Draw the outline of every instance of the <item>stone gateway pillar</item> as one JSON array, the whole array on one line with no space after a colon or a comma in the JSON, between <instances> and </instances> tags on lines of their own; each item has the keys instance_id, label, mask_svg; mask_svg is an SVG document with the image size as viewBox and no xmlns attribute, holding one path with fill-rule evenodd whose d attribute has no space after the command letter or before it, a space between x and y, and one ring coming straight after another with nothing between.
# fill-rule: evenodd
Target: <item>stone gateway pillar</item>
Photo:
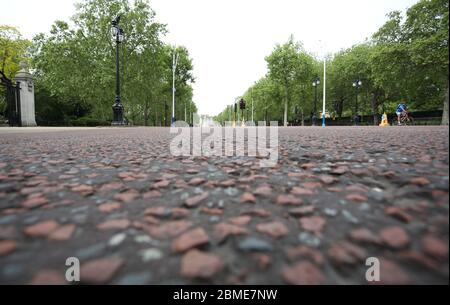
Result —
<instances>
[{"instance_id":1,"label":"stone gateway pillar","mask_svg":"<svg viewBox=\"0 0 450 305\"><path fill-rule=\"evenodd\" d=\"M20 62L21 69L16 75L13 79L17 84L19 88L20 96L20 112L21 122L23 127L32 126L36 126L35 116L35 112L34 85L32 76L29 71L26 62Z\"/></svg>"}]
</instances>

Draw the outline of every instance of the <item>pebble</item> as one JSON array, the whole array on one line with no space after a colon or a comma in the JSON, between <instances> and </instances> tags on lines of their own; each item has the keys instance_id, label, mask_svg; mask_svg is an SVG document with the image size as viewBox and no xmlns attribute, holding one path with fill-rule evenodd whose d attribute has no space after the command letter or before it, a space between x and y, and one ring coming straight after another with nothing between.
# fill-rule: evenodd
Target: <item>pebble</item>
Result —
<instances>
[{"instance_id":1,"label":"pebble","mask_svg":"<svg viewBox=\"0 0 450 305\"><path fill-rule=\"evenodd\" d=\"M279 195L276 199L276 204L281 205L299 205L303 203L302 199L300 198L295 197L291 195Z\"/></svg>"},{"instance_id":2,"label":"pebble","mask_svg":"<svg viewBox=\"0 0 450 305\"><path fill-rule=\"evenodd\" d=\"M12 214L13 215L8 215L0 217L0 225L3 225L10 224L16 221L17 220L17 216Z\"/></svg>"},{"instance_id":3,"label":"pebble","mask_svg":"<svg viewBox=\"0 0 450 305\"><path fill-rule=\"evenodd\" d=\"M321 251L304 245L298 245L300 246L290 247L285 251L285 254L290 261L297 261L302 258L304 258L308 259L316 264L316 265L321 266L323 265L325 261Z\"/></svg>"},{"instance_id":4,"label":"pebble","mask_svg":"<svg viewBox=\"0 0 450 305\"><path fill-rule=\"evenodd\" d=\"M254 195L252 193L246 192L245 193L241 195L240 200L241 203L255 203L256 199Z\"/></svg>"},{"instance_id":5,"label":"pebble","mask_svg":"<svg viewBox=\"0 0 450 305\"><path fill-rule=\"evenodd\" d=\"M144 272L140 272L132 273L128 274L119 279L117 282L118 285L144 285L149 284L149 283L152 279L152 275L151 273L147 271L142 271Z\"/></svg>"},{"instance_id":6,"label":"pebble","mask_svg":"<svg viewBox=\"0 0 450 305\"><path fill-rule=\"evenodd\" d=\"M263 223L259 224L256 226L256 230L264 234L266 234L274 238L279 238L289 233L288 229L283 223L279 222L271 222L269 223Z\"/></svg>"},{"instance_id":7,"label":"pebble","mask_svg":"<svg viewBox=\"0 0 450 305\"><path fill-rule=\"evenodd\" d=\"M365 203L359 204L361 205L357 208L361 211L365 212L370 210L371 208L370 204L366 203L368 202L363 202Z\"/></svg>"},{"instance_id":8,"label":"pebble","mask_svg":"<svg viewBox=\"0 0 450 305\"><path fill-rule=\"evenodd\" d=\"M220 221L221 220L220 216L218 216L214 215L214 216L209 217L208 221L211 223L216 223Z\"/></svg>"},{"instance_id":9,"label":"pebble","mask_svg":"<svg viewBox=\"0 0 450 305\"><path fill-rule=\"evenodd\" d=\"M134 241L137 243L143 243L152 244L158 241L152 239L150 236L146 235L137 235L136 237L135 235Z\"/></svg>"},{"instance_id":10,"label":"pebble","mask_svg":"<svg viewBox=\"0 0 450 305\"><path fill-rule=\"evenodd\" d=\"M298 235L298 239L301 244L305 244L305 245L313 247L317 247L320 246L321 242L321 240L317 237L310 233L306 232L302 232Z\"/></svg>"},{"instance_id":11,"label":"pebble","mask_svg":"<svg viewBox=\"0 0 450 305\"><path fill-rule=\"evenodd\" d=\"M87 214L77 214L73 216L72 219L73 222L81 225L82 224L86 223L88 216Z\"/></svg>"},{"instance_id":12,"label":"pebble","mask_svg":"<svg viewBox=\"0 0 450 305\"><path fill-rule=\"evenodd\" d=\"M239 190L235 188L229 187L228 189L227 187L224 191L226 195L227 194L228 196L232 197L236 196L239 192Z\"/></svg>"},{"instance_id":13,"label":"pebble","mask_svg":"<svg viewBox=\"0 0 450 305\"><path fill-rule=\"evenodd\" d=\"M79 250L75 253L75 257L76 257L81 260L89 259L98 256L103 253L106 248L106 245L102 243L98 243Z\"/></svg>"},{"instance_id":14,"label":"pebble","mask_svg":"<svg viewBox=\"0 0 450 305\"><path fill-rule=\"evenodd\" d=\"M305 230L315 233L320 233L323 229L326 223L325 219L319 216L312 216L310 217L304 217L299 220L301 227Z\"/></svg>"},{"instance_id":15,"label":"pebble","mask_svg":"<svg viewBox=\"0 0 450 305\"><path fill-rule=\"evenodd\" d=\"M384 200L385 199L385 195L383 190L379 188L373 188L369 191L368 196L368 197L375 200L380 202Z\"/></svg>"},{"instance_id":16,"label":"pebble","mask_svg":"<svg viewBox=\"0 0 450 305\"><path fill-rule=\"evenodd\" d=\"M353 215L353 214L346 210L344 210L343 209L342 214L346 221L347 221L354 224L358 224L359 222L359 220L354 216Z\"/></svg>"},{"instance_id":17,"label":"pebble","mask_svg":"<svg viewBox=\"0 0 450 305\"><path fill-rule=\"evenodd\" d=\"M444 261L449 258L448 257L449 248L447 244L442 240L436 237L431 235L427 235L421 240L421 244L424 252L430 256L438 260Z\"/></svg>"},{"instance_id":18,"label":"pebble","mask_svg":"<svg viewBox=\"0 0 450 305\"><path fill-rule=\"evenodd\" d=\"M28 217L23 220L23 224L28 225L34 224L35 223L39 220L39 216L35 215L33 216Z\"/></svg>"},{"instance_id":19,"label":"pebble","mask_svg":"<svg viewBox=\"0 0 450 305\"><path fill-rule=\"evenodd\" d=\"M378 244L380 243L380 239L368 229L366 228L358 228L360 229L355 229L351 231L350 230L349 236L352 241L359 243L369 243Z\"/></svg>"},{"instance_id":20,"label":"pebble","mask_svg":"<svg viewBox=\"0 0 450 305\"><path fill-rule=\"evenodd\" d=\"M9 279L14 279L22 276L25 271L25 269L23 265L19 264L7 264L9 265L5 265L0 269L0 273L4 279L8 278Z\"/></svg>"},{"instance_id":21,"label":"pebble","mask_svg":"<svg viewBox=\"0 0 450 305\"><path fill-rule=\"evenodd\" d=\"M181 270L180 272L183 277L189 278L193 278L208 279L212 277L222 270L224 266L223 260L217 255L201 251L195 249L188 252L182 257L181 262Z\"/></svg>"},{"instance_id":22,"label":"pebble","mask_svg":"<svg viewBox=\"0 0 450 305\"><path fill-rule=\"evenodd\" d=\"M302 261L292 266L283 268L282 275L283 279L287 284L294 285L317 285L325 283L325 277L319 269L313 264L307 261Z\"/></svg>"},{"instance_id":23,"label":"pebble","mask_svg":"<svg viewBox=\"0 0 450 305\"><path fill-rule=\"evenodd\" d=\"M124 233L119 233L115 235L114 235L109 239L108 244L109 246L114 247L120 245L126 238L126 234Z\"/></svg>"},{"instance_id":24,"label":"pebble","mask_svg":"<svg viewBox=\"0 0 450 305\"><path fill-rule=\"evenodd\" d=\"M332 217L333 217L337 216L338 212L336 209L329 208L325 208L323 211L325 215Z\"/></svg>"},{"instance_id":25,"label":"pebble","mask_svg":"<svg viewBox=\"0 0 450 305\"><path fill-rule=\"evenodd\" d=\"M271 244L264 240L259 238L253 237L248 237L240 241L238 245L238 249L244 252L254 252L252 251L259 252L268 252L273 251L273 247Z\"/></svg>"},{"instance_id":26,"label":"pebble","mask_svg":"<svg viewBox=\"0 0 450 305\"><path fill-rule=\"evenodd\" d=\"M248 230L247 229L237 225L222 222L214 226L214 233L219 243L223 242L228 236L235 235L240 235L247 234Z\"/></svg>"},{"instance_id":27,"label":"pebble","mask_svg":"<svg viewBox=\"0 0 450 305\"><path fill-rule=\"evenodd\" d=\"M147 262L161 259L163 257L163 253L159 249L155 248L151 248L147 249L139 250L138 255L142 257L141 258L143 262Z\"/></svg>"},{"instance_id":28,"label":"pebble","mask_svg":"<svg viewBox=\"0 0 450 305\"><path fill-rule=\"evenodd\" d=\"M252 219L251 217L247 215L242 215L244 216L240 216L229 218L227 221L232 224L239 226L244 226L248 225L251 221Z\"/></svg>"},{"instance_id":29,"label":"pebble","mask_svg":"<svg viewBox=\"0 0 450 305\"><path fill-rule=\"evenodd\" d=\"M369 199L367 197L359 194L351 194L346 196L346 200L353 202L365 202Z\"/></svg>"},{"instance_id":30,"label":"pebble","mask_svg":"<svg viewBox=\"0 0 450 305\"><path fill-rule=\"evenodd\" d=\"M337 202L341 205L347 205L348 202L346 200L342 200L342 199Z\"/></svg>"},{"instance_id":31,"label":"pebble","mask_svg":"<svg viewBox=\"0 0 450 305\"><path fill-rule=\"evenodd\" d=\"M107 257L89 261L85 263L82 263L80 270L80 279L83 283L100 284L104 284L110 281L121 267L124 263L123 259L116 257Z\"/></svg>"},{"instance_id":32,"label":"pebble","mask_svg":"<svg viewBox=\"0 0 450 305\"><path fill-rule=\"evenodd\" d=\"M302 217L308 215L313 214L315 210L315 206L311 206L308 206L290 209L288 212L289 214L295 217Z\"/></svg>"},{"instance_id":33,"label":"pebble","mask_svg":"<svg viewBox=\"0 0 450 305\"><path fill-rule=\"evenodd\" d=\"M107 202L109 203L104 203L98 206L98 209L100 212L109 213L113 211L121 208L121 204L117 202Z\"/></svg>"},{"instance_id":34,"label":"pebble","mask_svg":"<svg viewBox=\"0 0 450 305\"><path fill-rule=\"evenodd\" d=\"M152 226L147 229L148 233L154 238L159 239L164 239L177 236L178 235L182 233L188 229L192 226L192 222L185 220L175 220L177 221L173 221L167 222L161 225L156 226Z\"/></svg>"},{"instance_id":35,"label":"pebble","mask_svg":"<svg viewBox=\"0 0 450 305\"><path fill-rule=\"evenodd\" d=\"M380 284L387 285L406 285L411 284L411 280L408 274L398 265L393 261L382 258L380 261Z\"/></svg>"},{"instance_id":36,"label":"pebble","mask_svg":"<svg viewBox=\"0 0 450 305\"><path fill-rule=\"evenodd\" d=\"M119 230L128 228L130 224L130 221L127 219L111 219L101 223L96 227L100 230Z\"/></svg>"},{"instance_id":37,"label":"pebble","mask_svg":"<svg viewBox=\"0 0 450 305\"><path fill-rule=\"evenodd\" d=\"M332 262L338 266L343 265L354 265L363 262L367 255L364 249L354 244L347 242L336 242L331 245L327 252L327 254Z\"/></svg>"},{"instance_id":38,"label":"pebble","mask_svg":"<svg viewBox=\"0 0 450 305\"><path fill-rule=\"evenodd\" d=\"M207 192L202 192L201 194L188 198L185 201L185 206L189 208L192 208L196 206L202 202L204 200L209 197L209 193Z\"/></svg>"},{"instance_id":39,"label":"pebble","mask_svg":"<svg viewBox=\"0 0 450 305\"><path fill-rule=\"evenodd\" d=\"M12 252L17 249L17 245L16 241L12 240L0 240L0 257L3 256L4 256Z\"/></svg>"},{"instance_id":40,"label":"pebble","mask_svg":"<svg viewBox=\"0 0 450 305\"><path fill-rule=\"evenodd\" d=\"M49 234L48 238L51 240L60 241L65 241L69 240L72 236L76 229L76 225L72 224L69 224L61 226Z\"/></svg>"},{"instance_id":41,"label":"pebble","mask_svg":"<svg viewBox=\"0 0 450 305\"><path fill-rule=\"evenodd\" d=\"M171 247L172 251L177 252L183 252L192 248L203 245L209 243L209 238L203 228L197 228L186 232L181 235L172 241Z\"/></svg>"},{"instance_id":42,"label":"pebble","mask_svg":"<svg viewBox=\"0 0 450 305\"><path fill-rule=\"evenodd\" d=\"M45 221L29 226L25 227L24 232L26 235L34 237L45 236L47 236L59 226L57 222L53 220L47 220L49 221Z\"/></svg>"},{"instance_id":43,"label":"pebble","mask_svg":"<svg viewBox=\"0 0 450 305\"><path fill-rule=\"evenodd\" d=\"M29 284L32 285L64 285L68 284L62 272L60 272L55 270L43 269L45 270L40 270L35 274L33 278Z\"/></svg>"},{"instance_id":44,"label":"pebble","mask_svg":"<svg viewBox=\"0 0 450 305\"><path fill-rule=\"evenodd\" d=\"M380 238L380 240L388 246L394 249L399 249L404 248L408 246L410 242L410 238L406 232L402 227L398 226L393 226L382 229L379 233Z\"/></svg>"}]
</instances>

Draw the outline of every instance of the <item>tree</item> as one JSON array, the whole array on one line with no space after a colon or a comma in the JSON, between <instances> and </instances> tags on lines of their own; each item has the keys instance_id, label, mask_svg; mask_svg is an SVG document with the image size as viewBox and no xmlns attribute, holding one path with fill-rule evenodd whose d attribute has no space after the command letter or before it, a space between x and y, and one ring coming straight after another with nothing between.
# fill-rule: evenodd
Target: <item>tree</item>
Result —
<instances>
[{"instance_id":1,"label":"tree","mask_svg":"<svg viewBox=\"0 0 450 305\"><path fill-rule=\"evenodd\" d=\"M253 100L254 118L255 121L263 121L267 122L271 119L277 119L282 117L277 101L281 100L281 88L277 86L275 82L270 78L264 77L259 80L244 93L243 97L247 102L247 109L251 109L251 103Z\"/></svg>"},{"instance_id":2,"label":"tree","mask_svg":"<svg viewBox=\"0 0 450 305\"><path fill-rule=\"evenodd\" d=\"M126 118L135 124L149 125L153 116L153 124L165 124L166 120L162 115L167 112L167 101L170 97L171 77L169 86L169 78L171 66L169 48L160 39L166 32L166 26L153 21L155 14L146 0L136 0L131 4L126 0L112 1L104 0L87 0L77 5L77 11L72 19L73 27L63 21L55 21L49 36L41 33L34 38L32 51L37 80L36 88L53 96L64 105L74 105L68 109L88 109L88 116L109 122L112 114L111 107L114 100L115 66L115 51L116 43L110 34L111 20L117 16L121 16L120 26L124 29L124 41L120 44L121 92ZM177 87L181 102L192 102L192 88L188 88L193 80L191 59L185 56L182 61ZM64 114L67 118L66 122L79 117L77 112L69 111ZM179 47L181 53L188 54L185 48Z\"/></svg>"},{"instance_id":3,"label":"tree","mask_svg":"<svg viewBox=\"0 0 450 305\"><path fill-rule=\"evenodd\" d=\"M376 76L374 72L374 68L371 62L375 49L373 45L367 42L342 51L335 55L330 63L329 74L329 95L333 101L336 101L336 105L338 117L341 117L343 112L348 116L356 115L356 94L364 96L361 103L364 107L359 107L358 112L364 114L367 110L367 105L370 105L369 113L372 113L374 125L378 123L379 111L379 107L385 99L385 90L376 81ZM352 85L356 80L360 80L363 84L357 92Z\"/></svg>"},{"instance_id":4,"label":"tree","mask_svg":"<svg viewBox=\"0 0 450 305\"><path fill-rule=\"evenodd\" d=\"M448 47L449 27L449 2L446 0L421 0L407 11L407 16L404 26L405 39L410 42L410 49L411 59L425 76L425 78L430 85L426 88L434 92L443 102L443 113L442 124L448 125L448 106L449 84L449 51Z\"/></svg>"},{"instance_id":5,"label":"tree","mask_svg":"<svg viewBox=\"0 0 450 305\"><path fill-rule=\"evenodd\" d=\"M19 31L16 27L5 25L0 25L0 81L3 82L11 81L12 79L20 69L20 62L29 60L27 50L31 42L25 39L24 39ZM6 102L4 98L4 87L0 85L0 114L4 114L6 110Z\"/></svg>"},{"instance_id":6,"label":"tree","mask_svg":"<svg viewBox=\"0 0 450 305\"><path fill-rule=\"evenodd\" d=\"M20 70L20 61L27 61L28 59L27 49L31 42L23 38L21 34L16 27L4 25L0 25L0 71L2 75L10 79Z\"/></svg>"},{"instance_id":7,"label":"tree","mask_svg":"<svg viewBox=\"0 0 450 305\"><path fill-rule=\"evenodd\" d=\"M373 40L376 46L376 50L371 59L376 81L388 94L390 98L407 101L416 109L436 109L443 99L444 103L443 123L448 122L448 101L446 92L448 88L448 2L440 0L421 0L407 11L405 21L401 16L400 12L393 12L388 15L389 19L373 36Z\"/></svg>"},{"instance_id":8,"label":"tree","mask_svg":"<svg viewBox=\"0 0 450 305\"><path fill-rule=\"evenodd\" d=\"M288 118L288 108L296 87L302 84L309 83L314 73L314 61L311 55L307 54L299 42L294 42L292 35L285 44L277 45L273 51L266 59L268 66L268 76L278 85L283 88L284 112L283 119L284 126L287 126Z\"/></svg>"}]
</instances>

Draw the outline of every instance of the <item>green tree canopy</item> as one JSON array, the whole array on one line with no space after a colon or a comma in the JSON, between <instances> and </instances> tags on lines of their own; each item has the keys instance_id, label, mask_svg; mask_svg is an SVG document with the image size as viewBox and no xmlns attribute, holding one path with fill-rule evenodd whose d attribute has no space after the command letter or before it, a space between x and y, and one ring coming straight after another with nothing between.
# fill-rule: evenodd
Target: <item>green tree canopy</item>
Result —
<instances>
[{"instance_id":1,"label":"green tree canopy","mask_svg":"<svg viewBox=\"0 0 450 305\"><path fill-rule=\"evenodd\" d=\"M172 47L164 44L161 39L166 32L166 26L155 22L155 13L146 0L135 0L132 4L126 0L112 1L104 0L86 0L76 5L76 12L70 23L56 20L49 34L40 34L34 37L32 48L32 60L37 80L36 88L40 97L52 96L66 108L65 121L87 114L104 122L110 120L112 115L111 107L114 100L115 90L115 42L110 33L111 22L116 16L121 15L120 27L124 30L124 39L120 46L121 92L126 117L135 124L154 125L168 125L167 115L171 112L171 92L172 80L171 65ZM176 74L177 97L177 107L184 108L184 104L192 103L193 64L186 48L178 46L177 51L180 55L180 63ZM44 117L44 101L38 99L37 112ZM191 105L190 109L197 109Z\"/></svg>"}]
</instances>

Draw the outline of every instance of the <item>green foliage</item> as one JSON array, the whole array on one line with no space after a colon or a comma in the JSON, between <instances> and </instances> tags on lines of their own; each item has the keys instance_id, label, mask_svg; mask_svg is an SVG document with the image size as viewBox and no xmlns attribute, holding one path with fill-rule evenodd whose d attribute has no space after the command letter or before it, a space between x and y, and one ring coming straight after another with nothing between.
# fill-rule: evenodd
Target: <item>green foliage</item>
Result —
<instances>
[{"instance_id":1,"label":"green foliage","mask_svg":"<svg viewBox=\"0 0 450 305\"><path fill-rule=\"evenodd\" d=\"M102 120L97 118L89 117L81 117L70 121L69 125L74 126L86 126L90 127L101 126L109 126L111 125L111 121Z\"/></svg>"},{"instance_id":2,"label":"green foliage","mask_svg":"<svg viewBox=\"0 0 450 305\"><path fill-rule=\"evenodd\" d=\"M282 89L282 97L284 101L284 105L283 122L286 127L287 124L289 111L288 110L292 100L295 96L305 96L305 87L309 84L315 73L315 69L314 60L312 56L306 53L302 46L299 42L294 42L292 35L288 41L288 42L282 45L277 45L273 51L266 59L268 66L268 77L277 85Z\"/></svg>"},{"instance_id":3,"label":"green foliage","mask_svg":"<svg viewBox=\"0 0 450 305\"><path fill-rule=\"evenodd\" d=\"M22 61L27 61L27 49L30 45L30 41L23 39L20 33L17 28L10 26L4 25L0 25L0 70L3 74L5 76L10 79L18 72L20 68L19 63Z\"/></svg>"},{"instance_id":4,"label":"green foliage","mask_svg":"<svg viewBox=\"0 0 450 305\"><path fill-rule=\"evenodd\" d=\"M381 111L393 112L400 101L406 101L412 110L429 110L444 109L443 123L448 124L448 76L449 72L448 37L449 3L445 0L421 0L406 12L406 19L397 10L387 15L388 20L373 36L371 40L341 51L327 58L327 111L333 116L352 116L356 112L356 98L358 98L358 115L373 115L375 124L379 118ZM312 79L323 74L322 63L312 57L291 37L286 44L276 46L272 53L266 57L268 72L266 76L248 89L243 95L246 100L254 99L255 121L265 119L265 108L273 119L284 122L299 119L299 109L307 119L312 108L313 94ZM228 120L226 109L216 117L219 121ZM357 91L351 84L358 79L362 81L362 85ZM269 82L272 86L261 86Z\"/></svg>"},{"instance_id":5,"label":"green foliage","mask_svg":"<svg viewBox=\"0 0 450 305\"><path fill-rule=\"evenodd\" d=\"M85 0L77 5L77 10L72 19L73 26L63 21L56 21L49 34L39 34L34 37L31 49L33 67L35 71L38 108L45 110L40 112L43 121L54 121L57 116L60 122L67 123L84 124L90 120L74 120L70 118L88 115L104 123L111 120L112 112L111 108L115 95L115 50L116 44L110 33L111 22L117 15L121 16L120 26L124 31L124 40L120 45L120 63L121 95L126 118L136 125L165 125L171 120L166 117L171 114L172 58L173 47L164 44L160 39L166 32L165 25L154 22L155 14L146 0L135 0L132 6L128 0L113 1L101 0ZM182 47L177 47L180 58L176 76L176 100L177 112L188 104L193 104L191 83L195 80L192 74L193 66L188 51ZM52 109L48 109L47 100L57 100ZM79 113L79 108L88 109L88 113ZM192 111L196 111L196 106L189 105Z\"/></svg>"},{"instance_id":6,"label":"green foliage","mask_svg":"<svg viewBox=\"0 0 450 305\"><path fill-rule=\"evenodd\" d=\"M5 25L0 25L0 83L7 80L5 78L10 81L19 70L21 61L28 61L27 50L31 42L23 38L17 28ZM0 86L0 116L5 115L6 109L5 90L4 86Z\"/></svg>"}]
</instances>

